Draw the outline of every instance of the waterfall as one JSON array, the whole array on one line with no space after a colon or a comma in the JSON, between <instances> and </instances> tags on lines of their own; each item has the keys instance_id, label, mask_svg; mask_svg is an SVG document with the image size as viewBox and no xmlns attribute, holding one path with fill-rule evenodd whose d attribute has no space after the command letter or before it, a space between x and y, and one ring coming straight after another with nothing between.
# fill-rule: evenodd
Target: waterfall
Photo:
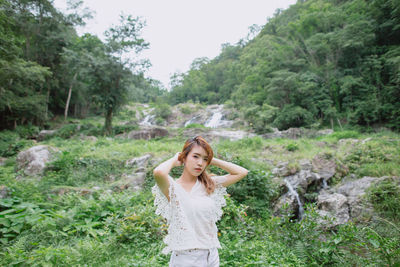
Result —
<instances>
[{"instance_id":1,"label":"waterfall","mask_svg":"<svg viewBox=\"0 0 400 267\"><path fill-rule=\"evenodd\" d=\"M304 209L299 197L299 196L296 190L294 190L294 189L287 179L284 179L285 182L289 190L289 194L295 197L297 201L299 208L298 207L299 215L299 220L303 220L302 219L304 215Z\"/></svg>"},{"instance_id":2,"label":"waterfall","mask_svg":"<svg viewBox=\"0 0 400 267\"><path fill-rule=\"evenodd\" d=\"M151 112L155 109L151 109L149 110L145 110L144 113L145 117L144 118L139 124L139 125L144 126L150 126L152 125L152 121L155 117L155 115L151 115Z\"/></svg>"},{"instance_id":3,"label":"waterfall","mask_svg":"<svg viewBox=\"0 0 400 267\"><path fill-rule=\"evenodd\" d=\"M196 121L199 117L200 116L196 116L192 118L185 123L184 126L185 127L196 122Z\"/></svg>"},{"instance_id":4,"label":"waterfall","mask_svg":"<svg viewBox=\"0 0 400 267\"><path fill-rule=\"evenodd\" d=\"M218 109L212 116L205 124L206 127L215 128L217 128L220 124L220 122L222 118L223 115Z\"/></svg>"}]
</instances>

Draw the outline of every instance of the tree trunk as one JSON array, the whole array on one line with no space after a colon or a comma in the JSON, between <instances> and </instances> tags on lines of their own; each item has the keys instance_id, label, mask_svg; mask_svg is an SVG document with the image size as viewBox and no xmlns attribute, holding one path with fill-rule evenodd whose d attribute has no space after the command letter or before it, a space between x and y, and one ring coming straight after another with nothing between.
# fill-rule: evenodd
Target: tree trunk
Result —
<instances>
[{"instance_id":1,"label":"tree trunk","mask_svg":"<svg viewBox=\"0 0 400 267\"><path fill-rule=\"evenodd\" d=\"M338 123L341 129L342 131L343 129L341 123L338 117L337 119Z\"/></svg>"},{"instance_id":2,"label":"tree trunk","mask_svg":"<svg viewBox=\"0 0 400 267\"><path fill-rule=\"evenodd\" d=\"M48 84L48 87L46 99L46 104L45 115L45 119L47 122L48 118L48 110L50 95L50 87Z\"/></svg>"},{"instance_id":3,"label":"tree trunk","mask_svg":"<svg viewBox=\"0 0 400 267\"><path fill-rule=\"evenodd\" d=\"M108 107L106 111L105 124L105 133L107 136L111 135L112 131L112 116L113 112L112 107Z\"/></svg>"},{"instance_id":4,"label":"tree trunk","mask_svg":"<svg viewBox=\"0 0 400 267\"><path fill-rule=\"evenodd\" d=\"M69 106L71 95L73 85L77 76L77 73L75 73L69 89L67 100L64 113L64 120L66 120L67 119Z\"/></svg>"}]
</instances>

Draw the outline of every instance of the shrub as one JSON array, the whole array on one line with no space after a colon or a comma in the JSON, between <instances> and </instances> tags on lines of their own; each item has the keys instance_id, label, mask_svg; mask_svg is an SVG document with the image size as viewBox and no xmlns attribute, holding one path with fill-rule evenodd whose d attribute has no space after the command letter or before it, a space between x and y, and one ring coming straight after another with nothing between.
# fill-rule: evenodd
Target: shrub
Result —
<instances>
[{"instance_id":1,"label":"shrub","mask_svg":"<svg viewBox=\"0 0 400 267\"><path fill-rule=\"evenodd\" d=\"M292 152L298 150L299 148L297 144L295 143L291 143L287 145L286 148L287 150Z\"/></svg>"},{"instance_id":2,"label":"shrub","mask_svg":"<svg viewBox=\"0 0 400 267\"><path fill-rule=\"evenodd\" d=\"M312 124L314 121L313 117L311 113L305 109L301 107L293 105L286 105L281 111L277 113L277 117L276 118L273 122L273 126L274 125L281 130L285 130L291 127L306 127Z\"/></svg>"},{"instance_id":3,"label":"shrub","mask_svg":"<svg viewBox=\"0 0 400 267\"><path fill-rule=\"evenodd\" d=\"M373 204L375 209L379 212L386 217L394 219L399 218L400 210L400 183L395 181L397 180L392 178L388 178L370 187L367 194L369 201Z\"/></svg>"},{"instance_id":4,"label":"shrub","mask_svg":"<svg viewBox=\"0 0 400 267\"><path fill-rule=\"evenodd\" d=\"M70 137L75 134L78 130L78 125L76 124L65 124L67 125L63 125L60 129L58 129L55 135L56 136L66 139Z\"/></svg>"}]
</instances>

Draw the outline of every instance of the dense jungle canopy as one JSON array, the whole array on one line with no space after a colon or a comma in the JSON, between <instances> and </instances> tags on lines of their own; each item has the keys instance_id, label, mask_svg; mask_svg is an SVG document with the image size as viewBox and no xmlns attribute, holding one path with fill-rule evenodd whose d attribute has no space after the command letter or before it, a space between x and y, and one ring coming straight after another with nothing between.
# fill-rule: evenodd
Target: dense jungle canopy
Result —
<instances>
[{"instance_id":1,"label":"dense jungle canopy","mask_svg":"<svg viewBox=\"0 0 400 267\"><path fill-rule=\"evenodd\" d=\"M224 103L236 106L257 133L269 132L271 126L282 128L345 124L365 126L385 126L396 130L400 130L400 0L300 0L286 10L279 10L259 29L251 28L248 37L241 40L236 44L223 44L221 53L215 59L199 58L194 60L189 71L171 76L171 91L165 90L159 81L144 77L144 72L151 64L147 61L128 60L122 55L128 51L139 53L149 45L140 35L146 22L137 17L122 16L120 25L114 26L107 31L105 41L91 34L77 35L75 28L92 15L84 12L79 1L69 7L69 14L60 13L49 0L0 0L0 116L1 128L10 128L23 124L33 124L43 126L53 117L71 114L76 117L84 117L91 114L104 114L106 132L110 132L112 116L125 101L132 100L139 102L159 101L175 104L191 100L208 104Z\"/></svg>"}]
</instances>

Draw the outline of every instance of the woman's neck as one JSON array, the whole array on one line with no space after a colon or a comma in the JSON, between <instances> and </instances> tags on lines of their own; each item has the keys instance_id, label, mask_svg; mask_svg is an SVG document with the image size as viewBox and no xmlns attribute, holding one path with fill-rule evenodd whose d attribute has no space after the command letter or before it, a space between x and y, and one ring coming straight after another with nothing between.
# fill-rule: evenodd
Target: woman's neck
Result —
<instances>
[{"instance_id":1,"label":"woman's neck","mask_svg":"<svg viewBox=\"0 0 400 267\"><path fill-rule=\"evenodd\" d=\"M191 175L188 171L184 170L182 174L179 179L181 181L185 183L193 183L197 181L198 177L196 176Z\"/></svg>"}]
</instances>

